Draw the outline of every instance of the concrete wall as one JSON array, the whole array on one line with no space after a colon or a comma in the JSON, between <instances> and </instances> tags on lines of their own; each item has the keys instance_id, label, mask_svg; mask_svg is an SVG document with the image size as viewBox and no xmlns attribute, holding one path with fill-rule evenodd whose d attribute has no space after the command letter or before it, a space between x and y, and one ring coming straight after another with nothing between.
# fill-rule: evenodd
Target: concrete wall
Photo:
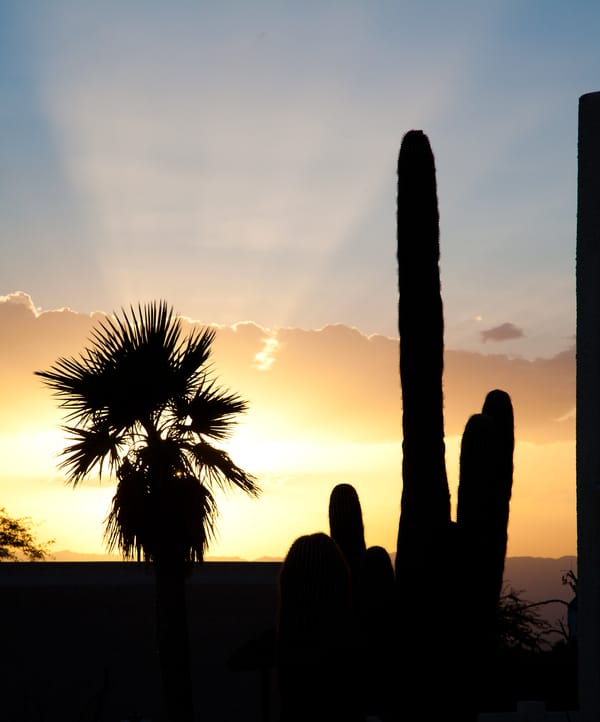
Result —
<instances>
[{"instance_id":1,"label":"concrete wall","mask_svg":"<svg viewBox=\"0 0 600 722\"><path fill-rule=\"evenodd\" d=\"M5 722L74 722L130 720L136 714L155 722L161 719L160 684L154 625L154 578L150 569L130 563L46 563L0 563L0 610L2 621L0 664L0 721ZM207 562L193 573L188 586L189 615L195 697L198 719L222 722L263 720L260 671L229 669L228 658L241 645L275 627L276 587L279 563ZM272 696L269 703L272 721L276 719L276 706Z\"/></svg>"}]
</instances>

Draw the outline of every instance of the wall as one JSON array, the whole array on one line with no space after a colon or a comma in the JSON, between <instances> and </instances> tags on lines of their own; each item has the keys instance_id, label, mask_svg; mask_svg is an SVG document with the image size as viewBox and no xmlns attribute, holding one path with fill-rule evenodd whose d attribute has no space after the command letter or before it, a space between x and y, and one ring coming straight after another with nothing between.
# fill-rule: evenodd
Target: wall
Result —
<instances>
[{"instance_id":1,"label":"wall","mask_svg":"<svg viewBox=\"0 0 600 722\"><path fill-rule=\"evenodd\" d=\"M0 679L0 719L4 722L78 722L131 719L136 714L154 722L160 721L160 684L154 629L154 578L147 566L130 563L46 563L0 563L0 610L3 622ZM275 627L276 587L279 563L208 562L195 570L188 583L189 616L195 699L198 718L219 722L263 720L260 670L231 670L228 665L230 655L243 644ZM271 697L268 708L274 721L275 703Z\"/></svg>"}]
</instances>

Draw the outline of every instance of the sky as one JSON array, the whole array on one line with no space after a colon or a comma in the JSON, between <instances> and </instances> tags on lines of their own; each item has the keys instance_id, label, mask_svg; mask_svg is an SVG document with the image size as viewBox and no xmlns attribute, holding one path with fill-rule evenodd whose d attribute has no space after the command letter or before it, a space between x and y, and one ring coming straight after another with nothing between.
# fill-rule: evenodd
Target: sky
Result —
<instances>
[{"instance_id":1,"label":"sky","mask_svg":"<svg viewBox=\"0 0 600 722\"><path fill-rule=\"evenodd\" d=\"M515 480L509 531L509 555L556 556L575 553L575 244L578 98L600 88L600 5L596 2L383 2L296 2L54 2L6 0L0 7L0 505L14 516L31 516L40 538L55 538L55 549L102 553L102 523L114 489L110 479L92 480L74 490L65 486L55 458L64 442L57 405L33 374L62 356L80 354L100 316L138 302L165 298L188 322L216 327L215 362L220 380L246 397L251 405L230 444L233 458L258 476L263 492L257 501L234 493L220 499L219 539L210 550L214 556L283 556L297 534L326 529L328 496L336 482L354 483L361 499L368 543L395 549L401 488L401 399L398 376L397 271L395 256L396 162L402 136L414 127L427 133L435 156L440 213L441 273L445 323L445 404L448 472L454 500L460 437L469 414L479 411L487 390L498 386L512 393L516 424Z\"/></svg>"}]
</instances>

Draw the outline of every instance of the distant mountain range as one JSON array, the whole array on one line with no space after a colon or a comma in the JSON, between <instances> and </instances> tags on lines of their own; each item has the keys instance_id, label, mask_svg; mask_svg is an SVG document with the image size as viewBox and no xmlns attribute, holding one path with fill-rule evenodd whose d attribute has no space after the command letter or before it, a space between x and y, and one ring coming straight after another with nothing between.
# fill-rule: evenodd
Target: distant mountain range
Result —
<instances>
[{"instance_id":1,"label":"distant mountain range","mask_svg":"<svg viewBox=\"0 0 600 722\"><path fill-rule=\"evenodd\" d=\"M79 553L66 550L62 550L60 551L52 552L48 557L47 561L71 562L94 562L123 561L121 557L117 555L105 554Z\"/></svg>"},{"instance_id":2,"label":"distant mountain range","mask_svg":"<svg viewBox=\"0 0 600 722\"><path fill-rule=\"evenodd\" d=\"M48 561L69 562L69 561L78 562L113 562L122 562L123 558L119 555L111 554L80 553L67 550L61 550L51 553L48 558ZM206 561L217 561L222 562L226 561L239 562L243 561L254 562L273 562L282 561L282 559L277 557L263 557L256 559L248 560L238 556L225 557L209 556L206 557Z\"/></svg>"},{"instance_id":3,"label":"distant mountain range","mask_svg":"<svg viewBox=\"0 0 600 722\"><path fill-rule=\"evenodd\" d=\"M573 596L571 588L562 582L564 575L570 570L577 576L577 556L566 556L558 558L523 557L508 557L505 564L505 585L520 593L521 597L530 601L540 601L555 598L570 601Z\"/></svg>"},{"instance_id":4,"label":"distant mountain range","mask_svg":"<svg viewBox=\"0 0 600 722\"><path fill-rule=\"evenodd\" d=\"M542 601L550 599L561 599L568 601L573 597L572 592L569 586L562 583L563 576L570 570L577 574L577 559L574 555L557 558L533 557L508 557L505 566L505 587L514 589L522 598L532 602ZM123 561L119 555L99 554L83 554L64 550L53 553L51 561L94 561L98 562L111 561ZM208 556L206 561L228 561L271 562L282 561L276 557L263 557L252 560L245 560L241 557L214 557Z\"/></svg>"}]
</instances>

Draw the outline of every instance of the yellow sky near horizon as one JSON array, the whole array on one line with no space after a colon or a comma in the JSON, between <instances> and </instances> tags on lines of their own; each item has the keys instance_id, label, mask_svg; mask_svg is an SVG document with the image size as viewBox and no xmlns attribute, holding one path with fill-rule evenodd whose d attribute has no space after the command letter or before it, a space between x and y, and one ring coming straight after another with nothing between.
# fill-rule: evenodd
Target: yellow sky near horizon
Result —
<instances>
[{"instance_id":1,"label":"yellow sky near horizon","mask_svg":"<svg viewBox=\"0 0 600 722\"><path fill-rule=\"evenodd\" d=\"M251 560L263 557L283 557L294 539L301 534L328 530L327 509L329 493L335 484L345 482L355 485L361 499L367 543L394 551L399 517L401 486L401 442L384 444L346 444L275 442L259 444L252 450L237 448L235 438L231 453L239 464L257 474L263 492L258 499L245 498L241 493L217 494L219 507L218 538L211 546L209 556L242 558ZM0 443L1 458L8 459L8 446L19 454L26 453L31 441L36 445L35 463L28 467L27 475L3 464L0 480L3 502L12 516L31 516L39 539L55 538L54 551L68 550L93 554L107 553L102 541L103 524L114 490L112 479L86 481L75 489L65 486L52 468L55 456L50 442L60 449L60 434L51 432L51 438L19 436L3 437ZM515 448L515 474L510 518L508 555L557 557L576 554L574 442L559 442L543 445L521 442ZM449 483L454 513L456 498L460 437L450 437L446 439ZM6 495L7 475L13 479L11 494ZM260 463L259 454L271 457L273 463Z\"/></svg>"},{"instance_id":2,"label":"yellow sky near horizon","mask_svg":"<svg viewBox=\"0 0 600 722\"><path fill-rule=\"evenodd\" d=\"M249 323L219 328L213 348L217 380L248 399L250 406L229 445L234 461L257 476L263 492L257 500L236 492L219 496L218 536L208 556L245 558L282 557L298 535L327 529L328 496L337 482L353 483L362 503L367 543L394 551L400 510L401 476L401 397L397 372L398 340L366 335L340 324L317 330L287 329L268 330ZM47 367L60 356L82 352L94 319L67 309L40 314L26 295L0 298L0 390L3 403L0 413L0 504L13 516L31 516L39 539L55 538L54 550L101 554L106 551L102 541L103 524L113 492L112 479L85 482L76 489L65 487L56 459L65 439L59 429L61 415L50 394L33 372ZM469 415L480 410L486 391L496 387L507 389L514 401L516 430L515 473L509 530L509 556L560 556L576 554L574 399L574 352L568 349L552 359L527 360L446 350L445 409L448 476L453 503L456 499L460 435Z\"/></svg>"}]
</instances>

